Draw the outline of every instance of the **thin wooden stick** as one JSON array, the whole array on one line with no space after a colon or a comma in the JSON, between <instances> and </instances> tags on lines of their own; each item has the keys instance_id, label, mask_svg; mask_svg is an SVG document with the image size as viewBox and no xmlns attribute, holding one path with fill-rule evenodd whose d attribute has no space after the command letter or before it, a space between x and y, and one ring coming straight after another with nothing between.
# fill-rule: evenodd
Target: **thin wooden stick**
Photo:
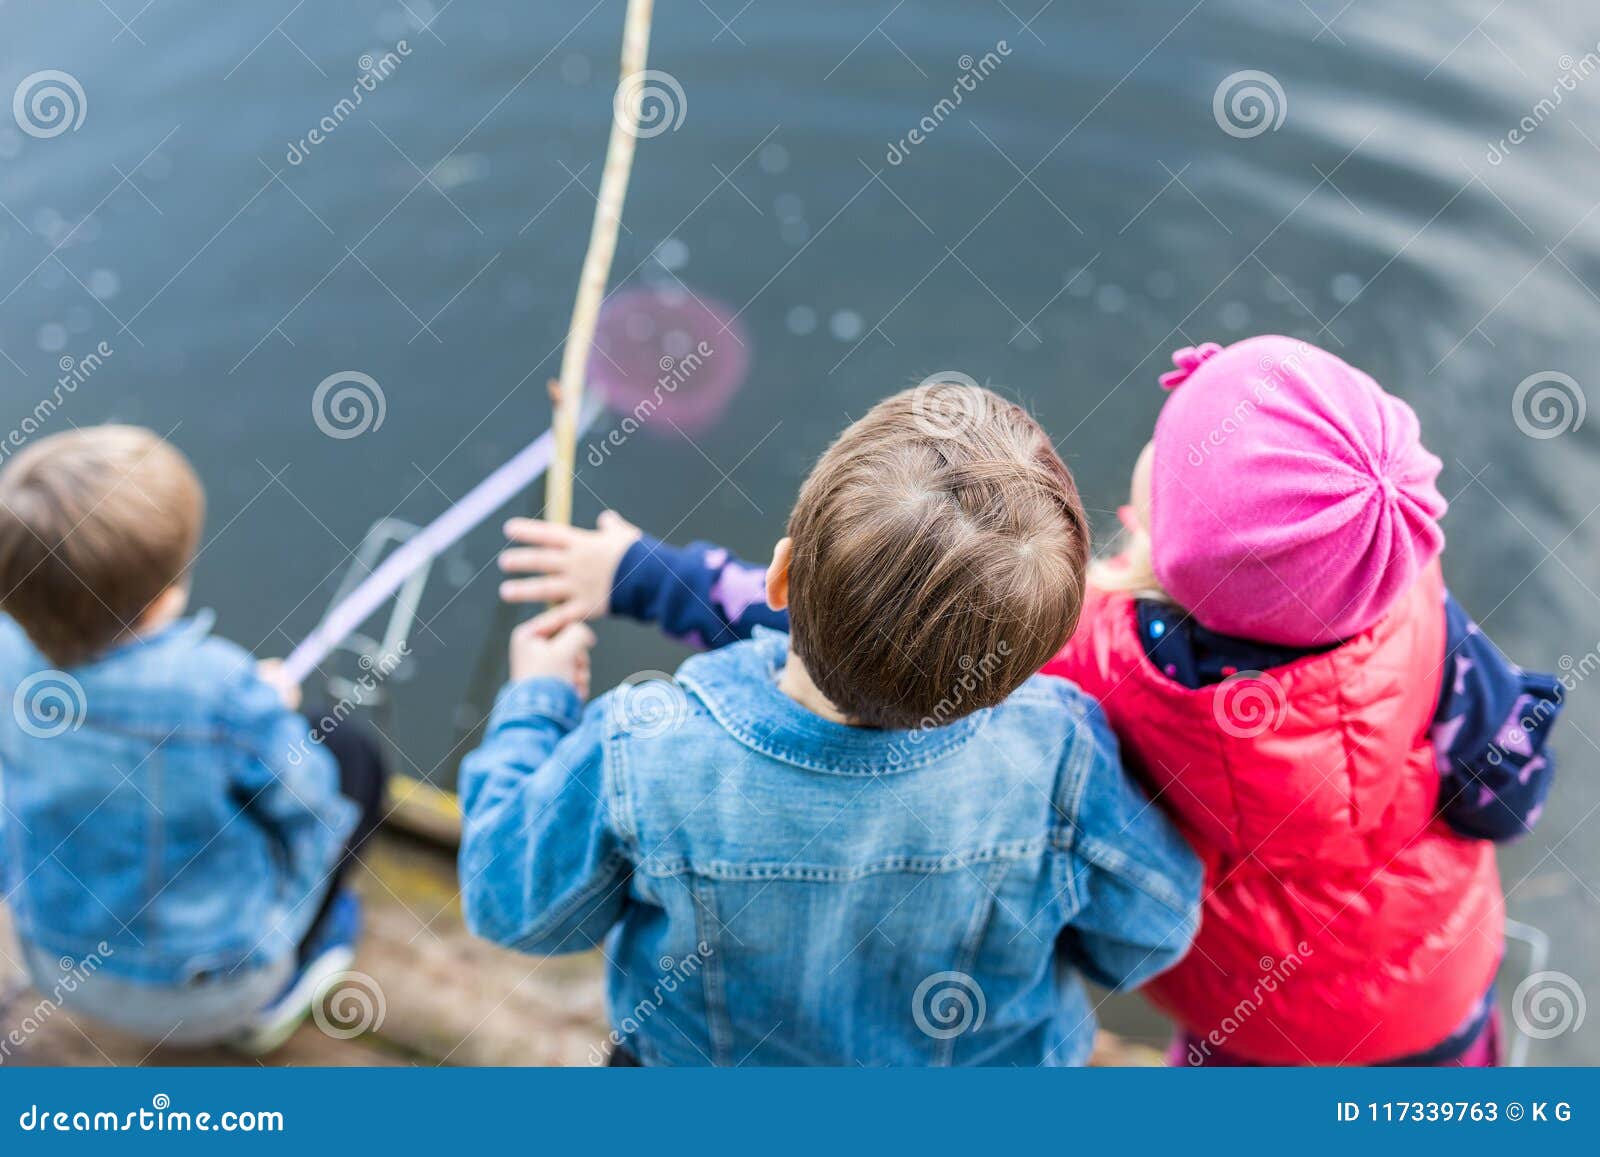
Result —
<instances>
[{"instance_id":1,"label":"thin wooden stick","mask_svg":"<svg viewBox=\"0 0 1600 1157\"><path fill-rule=\"evenodd\" d=\"M554 420L555 451L546 479L545 519L565 524L571 521L577 430L587 367L597 319L608 281L640 126L642 85L629 79L645 71L654 0L629 0L624 24L618 100L609 137L590 238L577 289L576 300L564 348Z\"/></svg>"}]
</instances>

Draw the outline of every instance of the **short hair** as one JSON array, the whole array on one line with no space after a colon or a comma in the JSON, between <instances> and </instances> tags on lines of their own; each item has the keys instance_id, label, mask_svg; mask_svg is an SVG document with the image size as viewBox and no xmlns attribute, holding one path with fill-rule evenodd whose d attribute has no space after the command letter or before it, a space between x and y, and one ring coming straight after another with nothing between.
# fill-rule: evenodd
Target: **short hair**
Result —
<instances>
[{"instance_id":1,"label":"short hair","mask_svg":"<svg viewBox=\"0 0 1600 1157\"><path fill-rule=\"evenodd\" d=\"M184 579L196 549L204 516L204 490L188 461L176 448L146 428L105 424L51 435L23 449L0 473L0 608L18 622L44 656L60 668L91 660L134 627L158 595Z\"/></svg>"},{"instance_id":2,"label":"short hair","mask_svg":"<svg viewBox=\"0 0 1600 1157\"><path fill-rule=\"evenodd\" d=\"M1003 700L1055 654L1075 630L1082 608L1090 546L1089 524L1073 478L1039 425L1024 409L975 384L927 383L888 398L843 432L821 458L803 485L788 525L792 543L789 588L791 643L814 683L836 708L858 724L889 728L922 728L946 723Z\"/></svg>"}]
</instances>

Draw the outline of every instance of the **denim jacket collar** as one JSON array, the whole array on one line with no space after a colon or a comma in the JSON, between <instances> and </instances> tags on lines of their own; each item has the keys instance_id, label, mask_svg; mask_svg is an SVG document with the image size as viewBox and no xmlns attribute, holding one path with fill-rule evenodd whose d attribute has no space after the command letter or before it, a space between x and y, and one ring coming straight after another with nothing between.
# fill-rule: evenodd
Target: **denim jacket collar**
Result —
<instances>
[{"instance_id":1,"label":"denim jacket collar","mask_svg":"<svg viewBox=\"0 0 1600 1157\"><path fill-rule=\"evenodd\" d=\"M788 656L788 635L757 626L751 642L691 658L680 669L677 680L699 699L731 736L757 752L811 770L838 774L873 775L907 771L933 762L966 745L991 712L984 709L944 726L902 730L875 729L837 723L810 712L779 689L777 681Z\"/></svg>"},{"instance_id":2,"label":"denim jacket collar","mask_svg":"<svg viewBox=\"0 0 1600 1157\"><path fill-rule=\"evenodd\" d=\"M196 645L211 634L215 621L215 611L205 607L191 616L181 617L150 634L123 639L93 659L91 663L101 663L151 648L171 644Z\"/></svg>"}]
</instances>

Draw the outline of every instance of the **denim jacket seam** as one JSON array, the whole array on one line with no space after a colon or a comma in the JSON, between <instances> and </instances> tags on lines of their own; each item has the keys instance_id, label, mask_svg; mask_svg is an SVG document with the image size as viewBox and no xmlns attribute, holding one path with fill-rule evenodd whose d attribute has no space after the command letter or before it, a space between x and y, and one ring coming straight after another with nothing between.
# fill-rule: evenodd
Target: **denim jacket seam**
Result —
<instances>
[{"instance_id":1,"label":"denim jacket seam","mask_svg":"<svg viewBox=\"0 0 1600 1157\"><path fill-rule=\"evenodd\" d=\"M779 880L845 884L877 876L908 873L924 875L948 875L981 864L1008 864L1038 859L1050 846L1050 840L1034 838L985 847L967 853L952 853L942 856L893 856L846 867L784 863L740 863L718 860L695 862L680 856L669 858L643 857L637 869L650 877L663 878L687 874L730 881Z\"/></svg>"},{"instance_id":2,"label":"denim jacket seam","mask_svg":"<svg viewBox=\"0 0 1600 1157\"><path fill-rule=\"evenodd\" d=\"M533 952L532 946L558 927L592 897L609 888L617 886L614 877L616 870L627 865L627 857L619 850L608 854L597 867L593 878L582 887L569 893L557 904L550 907L544 916L509 942L508 946L520 951Z\"/></svg>"},{"instance_id":3,"label":"denim jacket seam","mask_svg":"<svg viewBox=\"0 0 1600 1157\"><path fill-rule=\"evenodd\" d=\"M191 726L181 722L174 727L166 728L159 726L150 727L136 722L104 718L87 711L78 726L99 733L148 741L160 746L174 739L186 742L219 743L236 743L231 730L223 726Z\"/></svg>"},{"instance_id":4,"label":"denim jacket seam","mask_svg":"<svg viewBox=\"0 0 1600 1157\"><path fill-rule=\"evenodd\" d=\"M701 889L701 878L692 876L687 884L694 913L698 943L710 946L712 950L701 973L703 977L706 1027L713 1054L713 1064L726 1065L731 1055L732 1023L728 1015L720 952L716 951L722 941L716 933L721 924L720 915L715 911L714 896L709 889Z\"/></svg>"},{"instance_id":5,"label":"denim jacket seam","mask_svg":"<svg viewBox=\"0 0 1600 1157\"><path fill-rule=\"evenodd\" d=\"M1053 818L1052 841L1066 851L1071 851L1077 842L1079 831L1079 819L1090 776L1093 772L1094 744L1083 741L1080 730L1084 722L1081 716L1073 721L1069 734L1070 746L1064 760L1056 792L1056 814Z\"/></svg>"},{"instance_id":6,"label":"denim jacket seam","mask_svg":"<svg viewBox=\"0 0 1600 1157\"><path fill-rule=\"evenodd\" d=\"M686 858L679 856L664 858L641 854L636 863L636 870L645 876L654 879L668 879L690 874L693 870L693 866Z\"/></svg>"},{"instance_id":7,"label":"denim jacket seam","mask_svg":"<svg viewBox=\"0 0 1600 1157\"><path fill-rule=\"evenodd\" d=\"M146 814L148 839L144 904L134 919L135 923L144 923L148 929L150 909L164 887L166 852L166 824L162 808L166 795L164 777L160 775L159 761L154 761L157 765L156 783L146 783L156 796ZM139 768L131 774L140 774ZM135 940L140 939L134 931Z\"/></svg>"},{"instance_id":8,"label":"denim jacket seam","mask_svg":"<svg viewBox=\"0 0 1600 1157\"><path fill-rule=\"evenodd\" d=\"M1196 906L1186 902L1178 891L1162 873L1138 861L1119 848L1096 837L1084 835L1080 845L1087 860L1133 886L1174 913L1189 918Z\"/></svg>"},{"instance_id":9,"label":"denim jacket seam","mask_svg":"<svg viewBox=\"0 0 1600 1157\"><path fill-rule=\"evenodd\" d=\"M1102 764L1100 759L1101 751L1094 734L1094 728L1083 711L1079 710L1074 717L1071 728L1071 745L1069 757L1074 766L1071 814L1074 820L1081 814L1083 802L1087 794L1091 778ZM1122 774L1120 765L1112 764L1113 774Z\"/></svg>"},{"instance_id":10,"label":"denim jacket seam","mask_svg":"<svg viewBox=\"0 0 1600 1157\"><path fill-rule=\"evenodd\" d=\"M1054 886L1053 900L1062 905L1061 919L1064 924L1084 907L1084 898L1078 882L1078 867L1085 862L1070 842L1052 839L1051 846L1053 852L1052 879Z\"/></svg>"},{"instance_id":11,"label":"denim jacket seam","mask_svg":"<svg viewBox=\"0 0 1600 1157\"><path fill-rule=\"evenodd\" d=\"M605 726L601 740L601 798L607 814L603 818L617 836L632 862L637 865L644 859L634 800L630 789L630 768L624 733L619 729L613 733L611 721L612 702L606 704Z\"/></svg>"},{"instance_id":12,"label":"denim jacket seam","mask_svg":"<svg viewBox=\"0 0 1600 1157\"><path fill-rule=\"evenodd\" d=\"M973 975L984 934L992 921L999 886L1010 866L1010 861L997 861L992 863L984 881L984 895L980 903L976 905L958 952L956 970L963 975ZM956 1041L960 1034L950 1034L938 1040L935 1052L937 1063L948 1066L953 1063Z\"/></svg>"}]
</instances>

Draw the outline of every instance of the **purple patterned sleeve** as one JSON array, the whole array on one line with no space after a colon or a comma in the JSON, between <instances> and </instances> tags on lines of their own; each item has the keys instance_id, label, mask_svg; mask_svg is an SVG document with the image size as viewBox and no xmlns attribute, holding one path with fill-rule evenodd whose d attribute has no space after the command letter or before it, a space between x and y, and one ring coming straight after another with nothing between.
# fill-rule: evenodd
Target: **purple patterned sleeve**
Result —
<instances>
[{"instance_id":1,"label":"purple patterned sleeve","mask_svg":"<svg viewBox=\"0 0 1600 1157\"><path fill-rule=\"evenodd\" d=\"M633 544L619 564L611 592L611 612L658 625L666 634L699 649L713 649L749 637L757 625L788 631L787 613L766 606L765 569L741 561L722 548L702 541L678 548L646 535Z\"/></svg>"},{"instance_id":2,"label":"purple patterned sleeve","mask_svg":"<svg viewBox=\"0 0 1600 1157\"><path fill-rule=\"evenodd\" d=\"M1440 812L1454 830L1467 837L1500 841L1512 839L1530 830L1541 814L1554 774L1554 758L1546 749L1550 731L1563 705L1563 686L1555 676L1525 671L1505 658L1452 597L1446 601L1447 646L1439 704L1431 734L1441 779Z\"/></svg>"}]
</instances>

